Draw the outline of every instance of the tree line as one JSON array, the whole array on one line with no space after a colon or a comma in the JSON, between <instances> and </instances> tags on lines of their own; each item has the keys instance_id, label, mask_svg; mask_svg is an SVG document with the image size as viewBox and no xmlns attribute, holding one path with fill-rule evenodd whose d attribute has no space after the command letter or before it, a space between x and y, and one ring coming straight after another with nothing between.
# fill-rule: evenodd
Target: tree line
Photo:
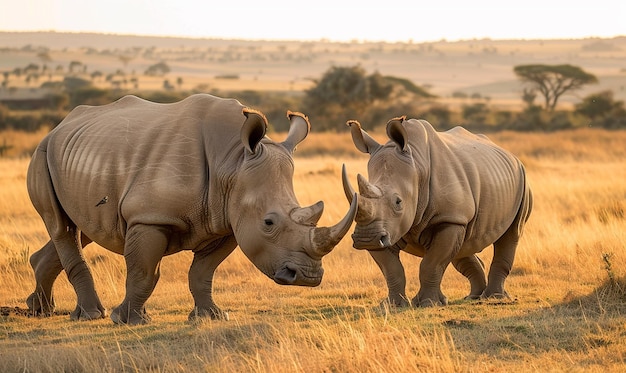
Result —
<instances>
[{"instance_id":1,"label":"tree line","mask_svg":"<svg viewBox=\"0 0 626 373\"><path fill-rule=\"evenodd\" d=\"M389 118L402 115L425 119L441 130L461 125L471 130L485 132L507 129L524 131L539 130L545 131L588 126L613 129L626 128L626 111L623 101L616 100L612 91L598 92L583 98L572 111L557 110L558 100L565 94L574 92L589 84L597 83L597 78L579 67L570 65L516 65L513 70L524 86L521 97L523 108L517 111L494 110L485 102L473 102L462 104L460 109L453 109L439 101L434 94L404 78L384 75L377 72L369 74L360 66L332 66L308 89L300 95L251 91L225 92L214 90L207 92L222 96L235 97L246 105L260 109L267 115L275 130L282 131L287 129L283 119L285 108L302 111L308 114L315 126L316 131L345 131L345 120L357 118L368 131L385 123ZM168 80L163 90L153 92L98 88L90 80L71 75L58 82L47 82L41 85L52 92L45 97L44 110L37 110L30 114L12 115L10 108L0 105L0 129L9 128L32 131L44 126L54 127L75 106L84 104L99 105L111 102L129 93L157 102L174 102L200 90L196 89L188 91L174 90ZM165 66L154 65L152 73L165 75L168 71ZM543 99L541 104L536 104L537 98Z\"/></svg>"}]
</instances>

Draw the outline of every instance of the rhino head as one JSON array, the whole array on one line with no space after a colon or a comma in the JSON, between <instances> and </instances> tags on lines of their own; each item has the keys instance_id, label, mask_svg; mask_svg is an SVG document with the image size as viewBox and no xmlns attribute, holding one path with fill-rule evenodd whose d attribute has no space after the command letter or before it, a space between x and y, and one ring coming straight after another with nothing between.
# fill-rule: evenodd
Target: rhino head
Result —
<instances>
[{"instance_id":1,"label":"rhino head","mask_svg":"<svg viewBox=\"0 0 626 373\"><path fill-rule=\"evenodd\" d=\"M244 112L247 118L241 130L241 140L245 148L242 162L235 177L234 186L229 198L229 216L236 240L242 251L258 269L279 284L288 285L316 286L320 284L323 274L321 259L335 247L348 231L356 215L358 201L355 195L348 212L336 225L329 227L316 227L325 207L322 200L308 207L301 207L296 198L293 187L294 165L292 155L295 148L309 133L310 125L306 116L300 113L288 112L287 115L291 123L287 138L282 142L275 142L266 137L267 121L261 113L246 108Z\"/></svg>"},{"instance_id":2,"label":"rhino head","mask_svg":"<svg viewBox=\"0 0 626 373\"><path fill-rule=\"evenodd\" d=\"M419 172L419 166L415 161L412 148L409 144L408 134L403 124L405 117L392 119L388 122L386 130L390 141L385 144L380 144L361 128L360 124L356 121L349 121L353 142L360 151L371 154L368 164L369 181L360 174L357 175L359 194L358 211L355 219L357 223L353 235L353 246L358 249L377 250L391 246L409 231L415 221L418 202L418 187L420 178L425 176ZM347 177L345 164L342 171L344 191L349 201L354 202L352 197L355 193Z\"/></svg>"}]
</instances>

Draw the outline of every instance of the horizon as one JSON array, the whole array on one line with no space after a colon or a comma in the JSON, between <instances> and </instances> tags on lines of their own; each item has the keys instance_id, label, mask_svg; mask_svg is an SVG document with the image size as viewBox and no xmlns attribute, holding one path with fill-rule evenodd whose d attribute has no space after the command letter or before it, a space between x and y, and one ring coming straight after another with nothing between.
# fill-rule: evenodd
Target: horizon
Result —
<instances>
[{"instance_id":1,"label":"horizon","mask_svg":"<svg viewBox=\"0 0 626 373\"><path fill-rule=\"evenodd\" d=\"M556 41L579 40L607 40L619 38L626 38L626 34L611 36L592 36L570 37L538 38L494 38L490 37L476 38L465 38L452 40L443 38L438 40L427 40L423 41L405 40L390 41L384 40L368 40L364 39L354 40L335 40L326 38L314 39L287 39L247 38L225 37L214 37L167 35L118 33L112 32L86 31L68 31L48 30L43 29L39 30L0 30L0 33L31 34L43 33L56 34L90 35L122 37L153 38L203 40L245 41L272 42L318 42L341 43L387 43L391 44L398 43L415 43L413 44L448 42L448 43L476 41L490 41L501 42L512 41L516 42L533 41Z\"/></svg>"},{"instance_id":2,"label":"horizon","mask_svg":"<svg viewBox=\"0 0 626 373\"><path fill-rule=\"evenodd\" d=\"M300 5L295 7L283 0L268 0L262 5L243 0L234 5L216 7L203 3L196 4L193 0L181 0L174 5L163 0L127 2L123 0L112 0L106 3L72 0L33 0L0 5L0 31L15 32L93 33L126 36L238 40L362 42L422 42L480 40L549 40L620 37L626 35L626 5L609 0L597 0L590 5L572 5L567 1L559 0L548 3L537 0L529 0L522 6L508 5L492 0L480 0L470 5L458 0L442 0L436 5L406 5L404 1L390 0L385 8L366 6L352 0L336 4L329 0L318 0L315 6Z\"/></svg>"}]
</instances>

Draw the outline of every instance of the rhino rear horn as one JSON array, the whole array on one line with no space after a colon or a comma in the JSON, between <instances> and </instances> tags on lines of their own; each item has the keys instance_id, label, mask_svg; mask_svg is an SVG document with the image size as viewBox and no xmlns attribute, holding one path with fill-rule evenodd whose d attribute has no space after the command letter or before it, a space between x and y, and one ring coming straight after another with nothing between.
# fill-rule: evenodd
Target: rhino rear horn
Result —
<instances>
[{"instance_id":1,"label":"rhino rear horn","mask_svg":"<svg viewBox=\"0 0 626 373\"><path fill-rule=\"evenodd\" d=\"M358 185L359 189L359 193L365 197L372 198L378 198L382 197L383 193L379 187L373 184L369 183L366 178L359 174L357 176Z\"/></svg>"},{"instance_id":2,"label":"rhino rear horn","mask_svg":"<svg viewBox=\"0 0 626 373\"><path fill-rule=\"evenodd\" d=\"M308 225L315 226L321 217L324 209L324 204L322 200L317 203L307 207L294 209L291 213L290 216L296 223L304 225Z\"/></svg>"},{"instance_id":3,"label":"rhino rear horn","mask_svg":"<svg viewBox=\"0 0 626 373\"><path fill-rule=\"evenodd\" d=\"M310 246L307 250L312 257L318 257L320 258L329 253L341 240L349 230L357 214L358 202L358 196L355 192L350 207L347 213L340 222L335 225L330 227L312 228L310 242Z\"/></svg>"},{"instance_id":4,"label":"rhino rear horn","mask_svg":"<svg viewBox=\"0 0 626 373\"><path fill-rule=\"evenodd\" d=\"M290 121L290 128L286 139L282 143L283 146L291 152L293 152L298 144L305 139L310 131L310 123L307 116L299 112L287 111L287 116Z\"/></svg>"}]
</instances>

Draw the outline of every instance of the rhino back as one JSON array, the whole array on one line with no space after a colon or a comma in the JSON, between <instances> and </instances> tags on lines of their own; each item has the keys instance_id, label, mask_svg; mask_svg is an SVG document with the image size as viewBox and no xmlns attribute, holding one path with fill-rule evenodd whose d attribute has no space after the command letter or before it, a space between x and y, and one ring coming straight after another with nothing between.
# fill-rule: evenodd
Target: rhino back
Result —
<instances>
[{"instance_id":1,"label":"rhino back","mask_svg":"<svg viewBox=\"0 0 626 373\"><path fill-rule=\"evenodd\" d=\"M80 229L96 242L116 252L123 251L124 234L129 224L167 225L184 232L207 230L196 223L212 219L206 215L209 169L225 161L222 154L228 154L238 139L240 126L243 121L242 107L236 100L226 100L207 95L196 95L175 104L156 104L129 95L114 103L99 107L80 107L69 115L50 135L48 147L48 161L55 191L61 204L68 215Z\"/></svg>"},{"instance_id":2,"label":"rhino back","mask_svg":"<svg viewBox=\"0 0 626 373\"><path fill-rule=\"evenodd\" d=\"M512 223L519 209L525 186L524 170L518 159L492 142L485 136L473 134L462 128L456 128L438 135L439 141L431 142L431 163L430 202L435 208L440 219L452 219L454 223L467 224L466 238L462 251L475 252L491 244L501 236Z\"/></svg>"}]
</instances>

